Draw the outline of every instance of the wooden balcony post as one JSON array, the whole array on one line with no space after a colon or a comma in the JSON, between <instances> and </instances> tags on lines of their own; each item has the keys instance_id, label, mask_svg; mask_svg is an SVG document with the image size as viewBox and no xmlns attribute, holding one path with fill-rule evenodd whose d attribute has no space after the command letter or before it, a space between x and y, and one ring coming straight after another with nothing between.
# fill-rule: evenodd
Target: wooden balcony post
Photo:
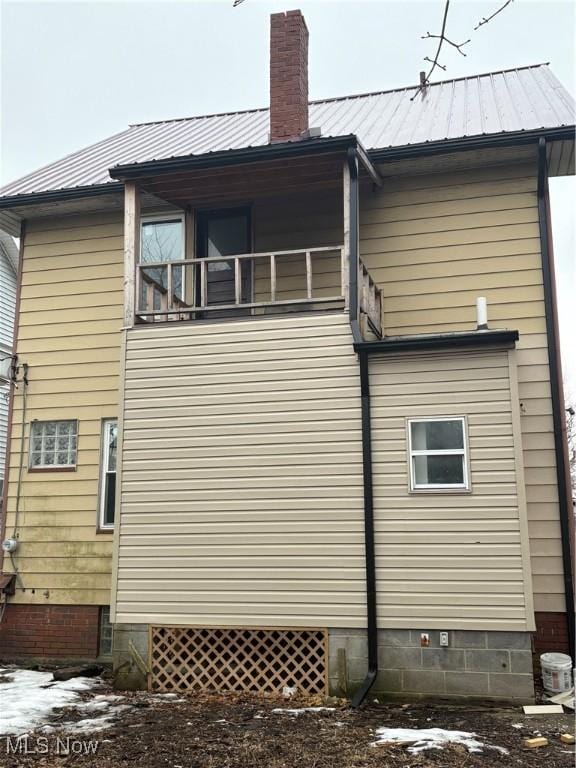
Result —
<instances>
[{"instance_id":1,"label":"wooden balcony post","mask_svg":"<svg viewBox=\"0 0 576 768\"><path fill-rule=\"evenodd\" d=\"M350 173L347 161L345 161L343 167L343 245L341 263L341 290L345 300L345 309L348 310L349 306L349 274L350 252Z\"/></svg>"},{"instance_id":2,"label":"wooden balcony post","mask_svg":"<svg viewBox=\"0 0 576 768\"><path fill-rule=\"evenodd\" d=\"M190 209L185 212L185 259L196 259L195 234L195 213ZM195 295L195 276L196 272L195 268L188 269L184 266L183 270L182 289L182 298L185 304L189 304L196 305L198 299Z\"/></svg>"},{"instance_id":3,"label":"wooden balcony post","mask_svg":"<svg viewBox=\"0 0 576 768\"><path fill-rule=\"evenodd\" d=\"M306 251L306 272L307 294L307 298L312 300L313 286L312 260L310 251Z\"/></svg>"},{"instance_id":4,"label":"wooden balcony post","mask_svg":"<svg viewBox=\"0 0 576 768\"><path fill-rule=\"evenodd\" d=\"M241 268L240 259L236 258L234 260L234 264L235 298L235 304L240 306L242 296L242 292L241 290L242 286L241 281Z\"/></svg>"},{"instance_id":5,"label":"wooden balcony post","mask_svg":"<svg viewBox=\"0 0 576 768\"><path fill-rule=\"evenodd\" d=\"M343 282L345 289L345 305L349 310L350 320L359 321L359 292L360 288L359 277L359 217L358 162L356 157L348 157L344 163L343 175L344 253L343 267L347 269L343 274ZM354 295L349 295L352 290Z\"/></svg>"},{"instance_id":6,"label":"wooden balcony post","mask_svg":"<svg viewBox=\"0 0 576 768\"><path fill-rule=\"evenodd\" d=\"M270 300L272 303L276 301L276 261L275 254L271 252L270 257Z\"/></svg>"},{"instance_id":7,"label":"wooden balcony post","mask_svg":"<svg viewBox=\"0 0 576 768\"><path fill-rule=\"evenodd\" d=\"M133 327L135 320L136 280L136 273L140 249L140 198L138 186L132 182L126 182L124 194L124 327Z\"/></svg>"},{"instance_id":8,"label":"wooden balcony post","mask_svg":"<svg viewBox=\"0 0 576 768\"><path fill-rule=\"evenodd\" d=\"M204 258L200 264L200 307L204 309L207 305L207 271L206 262Z\"/></svg>"},{"instance_id":9,"label":"wooden balcony post","mask_svg":"<svg viewBox=\"0 0 576 768\"><path fill-rule=\"evenodd\" d=\"M155 308L155 291L153 283L146 283L146 309L153 312Z\"/></svg>"}]
</instances>

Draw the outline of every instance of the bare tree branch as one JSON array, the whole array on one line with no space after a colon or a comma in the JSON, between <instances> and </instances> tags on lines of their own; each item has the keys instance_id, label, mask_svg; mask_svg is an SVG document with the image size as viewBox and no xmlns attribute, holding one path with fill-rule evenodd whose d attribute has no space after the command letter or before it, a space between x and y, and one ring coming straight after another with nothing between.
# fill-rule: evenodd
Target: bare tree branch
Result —
<instances>
[{"instance_id":1,"label":"bare tree branch","mask_svg":"<svg viewBox=\"0 0 576 768\"><path fill-rule=\"evenodd\" d=\"M458 50L459 53L465 57L467 55L460 49L472 41L469 39L459 44L455 43L449 39L444 35L444 41ZM433 35L428 32L427 31L427 35L421 37L421 39L440 39L441 36L437 35ZM430 59L426 56L426 60L430 61Z\"/></svg>"},{"instance_id":2,"label":"bare tree branch","mask_svg":"<svg viewBox=\"0 0 576 768\"><path fill-rule=\"evenodd\" d=\"M432 34L428 32L420 38L423 39L434 39L439 41L436 53L433 59L427 56L423 59L432 65L427 73L420 73L420 85L410 100L414 100L422 91L424 93L436 68L446 71L447 67L440 63L439 59L443 44L445 43L456 49L464 58L467 54L461 49L466 45L472 41L469 39L461 43L457 43L450 39L446 35L446 26L450 0L446 0L443 17L442 26L440 34ZM474 29L475 30L486 24L505 9L514 0L506 0L494 13L489 16L482 19Z\"/></svg>"},{"instance_id":3,"label":"bare tree branch","mask_svg":"<svg viewBox=\"0 0 576 768\"><path fill-rule=\"evenodd\" d=\"M433 64L444 71L446 71L446 66L439 63L440 62L435 62L427 56L422 60L429 62ZM427 77L426 80L427 82Z\"/></svg>"},{"instance_id":4,"label":"bare tree branch","mask_svg":"<svg viewBox=\"0 0 576 768\"><path fill-rule=\"evenodd\" d=\"M243 0L234 0L233 5L233 7L237 7L238 6L245 1Z\"/></svg>"},{"instance_id":5,"label":"bare tree branch","mask_svg":"<svg viewBox=\"0 0 576 768\"><path fill-rule=\"evenodd\" d=\"M514 0L507 0L504 4L495 11L491 16L485 17L478 23L476 27L474 27L474 31L478 30L482 26L486 24L492 20L496 16L504 10Z\"/></svg>"},{"instance_id":6,"label":"bare tree branch","mask_svg":"<svg viewBox=\"0 0 576 768\"><path fill-rule=\"evenodd\" d=\"M446 0L441 31L440 35L438 36L439 42L435 57L431 60L432 66L426 76L426 82L428 82L435 69L438 65L438 61L439 57L445 37L445 33L448 13L450 0Z\"/></svg>"},{"instance_id":7,"label":"bare tree branch","mask_svg":"<svg viewBox=\"0 0 576 768\"><path fill-rule=\"evenodd\" d=\"M445 40L445 33L450 0L446 0L443 17L443 20L440 35L431 36L428 32L428 36L439 40L438 47L434 59L427 57L424 59L432 64L430 69L421 80L419 88L411 99L414 100L420 92L424 91L429 82L431 76L437 67L445 71L446 67L439 63L438 61L442 46Z\"/></svg>"}]
</instances>

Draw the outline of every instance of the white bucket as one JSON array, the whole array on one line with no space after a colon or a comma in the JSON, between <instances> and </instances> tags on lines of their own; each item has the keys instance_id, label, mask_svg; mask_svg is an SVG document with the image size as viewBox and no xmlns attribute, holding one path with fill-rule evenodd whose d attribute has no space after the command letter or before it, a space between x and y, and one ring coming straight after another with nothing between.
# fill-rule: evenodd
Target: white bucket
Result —
<instances>
[{"instance_id":1,"label":"white bucket","mask_svg":"<svg viewBox=\"0 0 576 768\"><path fill-rule=\"evenodd\" d=\"M564 692L572 689L572 662L570 656L560 653L549 652L541 655L540 659L544 689L548 692L555 694Z\"/></svg>"}]
</instances>

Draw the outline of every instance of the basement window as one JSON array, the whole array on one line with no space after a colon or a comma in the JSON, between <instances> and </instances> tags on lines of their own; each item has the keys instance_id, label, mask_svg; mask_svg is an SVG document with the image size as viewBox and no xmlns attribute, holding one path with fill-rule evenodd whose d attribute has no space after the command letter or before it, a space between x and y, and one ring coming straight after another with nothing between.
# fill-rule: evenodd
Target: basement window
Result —
<instances>
[{"instance_id":1,"label":"basement window","mask_svg":"<svg viewBox=\"0 0 576 768\"><path fill-rule=\"evenodd\" d=\"M443 418L408 419L408 436L410 460L410 491L466 491L470 490L466 432L466 422L464 417L441 417Z\"/></svg>"},{"instance_id":2,"label":"basement window","mask_svg":"<svg viewBox=\"0 0 576 768\"><path fill-rule=\"evenodd\" d=\"M113 639L113 627L110 621L110 606L103 606L100 608L99 627L99 657L108 657L112 655Z\"/></svg>"},{"instance_id":3,"label":"basement window","mask_svg":"<svg viewBox=\"0 0 576 768\"><path fill-rule=\"evenodd\" d=\"M34 421L31 426L29 458L29 470L68 470L76 468L77 454L77 420L67 420L65 421Z\"/></svg>"}]
</instances>

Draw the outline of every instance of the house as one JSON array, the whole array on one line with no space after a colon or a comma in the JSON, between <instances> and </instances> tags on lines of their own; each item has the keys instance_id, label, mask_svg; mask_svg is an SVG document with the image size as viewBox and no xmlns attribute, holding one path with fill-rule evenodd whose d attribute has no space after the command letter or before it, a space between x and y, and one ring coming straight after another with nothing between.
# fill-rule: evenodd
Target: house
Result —
<instances>
[{"instance_id":1,"label":"house","mask_svg":"<svg viewBox=\"0 0 576 768\"><path fill-rule=\"evenodd\" d=\"M308 691L341 690L361 700L367 691L528 699L533 696L532 651L573 648L574 622L567 469L547 177L574 174L574 103L545 64L396 90L308 102L306 25L299 10L271 16L270 108L136 125L1 189L0 226L22 239L17 353L29 372L14 390L5 529L11 556L4 559L6 606L0 630L0 656L93 657L112 654L119 685L162 689L276 690L289 683Z\"/></svg>"},{"instance_id":2,"label":"house","mask_svg":"<svg viewBox=\"0 0 576 768\"><path fill-rule=\"evenodd\" d=\"M11 367L16 293L16 279L18 263L18 250L12 237L0 231L0 490L3 486L6 451L6 442L8 423L9 380Z\"/></svg>"}]
</instances>

